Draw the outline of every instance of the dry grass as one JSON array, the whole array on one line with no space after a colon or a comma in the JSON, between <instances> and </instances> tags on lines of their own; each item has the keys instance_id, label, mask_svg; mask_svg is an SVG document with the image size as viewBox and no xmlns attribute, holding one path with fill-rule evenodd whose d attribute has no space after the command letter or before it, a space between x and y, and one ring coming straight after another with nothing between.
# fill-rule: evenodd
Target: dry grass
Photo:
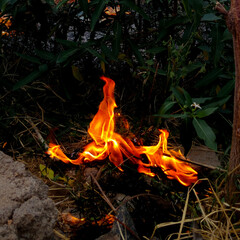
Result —
<instances>
[{"instance_id":1,"label":"dry grass","mask_svg":"<svg viewBox=\"0 0 240 240\"><path fill-rule=\"evenodd\" d=\"M161 223L155 226L154 230L150 238L144 237L149 240L154 238L157 229L174 225L180 225L178 233L174 233L168 236L167 240L174 239L180 240L183 239L192 239L221 240L227 240L240 239L240 223L239 216L240 208L232 206L220 199L220 194L217 194L208 178L198 180L192 187L189 187L183 212L181 221ZM200 210L200 216L191 218L187 218L187 211L189 207L189 202L190 194L193 194L195 197ZM207 181L209 185L209 195L202 199L199 198L198 194L195 189L195 186L201 181ZM200 238L195 238L197 234ZM190 228L189 223L192 223Z\"/></svg>"}]
</instances>

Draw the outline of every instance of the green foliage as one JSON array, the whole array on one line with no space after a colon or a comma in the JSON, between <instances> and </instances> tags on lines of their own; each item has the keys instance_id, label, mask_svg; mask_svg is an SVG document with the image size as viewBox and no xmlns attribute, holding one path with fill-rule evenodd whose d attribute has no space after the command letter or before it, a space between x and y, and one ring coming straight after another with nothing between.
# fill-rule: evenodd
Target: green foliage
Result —
<instances>
[{"instance_id":1,"label":"green foliage","mask_svg":"<svg viewBox=\"0 0 240 240\"><path fill-rule=\"evenodd\" d=\"M232 54L232 38L226 26L225 21L214 9L216 2L211 0L158 1L154 0L144 2L129 0L116 1L102 0L94 0L89 3L85 0L77 0L71 3L65 0L59 2L55 5L53 0L43 1L27 1L5 0L0 3L1 15L6 14L11 17L12 25L9 30L15 30L16 34L14 38L7 36L0 36L0 43L3 47L2 58L7 61L19 62L15 78L9 78L8 74L2 75L1 82L8 91L12 91L16 94L27 86L33 85L40 80L46 82L48 77L54 79L61 87L60 96L63 92L67 99L75 98L69 93L75 79L81 85L84 81L84 76L91 75L95 76L103 73L110 76L117 76L123 82L128 82L129 86L119 87L126 88L121 105L126 105L132 102L134 106L143 106L147 109L144 113L141 108L135 115L149 115L158 113L158 117L173 117L178 118L186 132L193 128L200 139L211 148L216 149L222 126L212 126L210 118L219 114L230 123L232 108L230 101L234 85L234 60ZM189 147L194 135L181 133L182 137ZM72 74L66 84L61 78L64 72ZM206 135L202 129L212 129L210 136ZM110 8L114 15L107 15L106 7ZM203 108L201 110L191 105L195 102ZM131 92L133 84L137 91ZM0 69L6 69L2 64ZM176 111L182 111L175 114L171 114ZM228 8L226 1L222 1ZM85 102L81 98L78 102ZM14 56L10 61L9 56Z\"/></svg>"},{"instance_id":2,"label":"green foliage","mask_svg":"<svg viewBox=\"0 0 240 240\"><path fill-rule=\"evenodd\" d=\"M199 138L203 140L206 146L214 150L217 150L216 136L213 129L210 127L206 121L201 118L206 118L215 113L229 100L230 96L225 95L231 92L223 90L224 94L220 92L217 98L197 98L193 99L187 91L182 88L178 87L174 88L173 86L172 91L172 95L165 102L160 109L159 114L155 115L164 118L181 118L183 131L181 131L181 135L182 143L185 149L185 155L189 151L191 147L192 137L192 128L194 128ZM179 112L175 107L177 105L183 113L177 114L168 114L173 110ZM231 89L227 87L226 89Z\"/></svg>"}]
</instances>

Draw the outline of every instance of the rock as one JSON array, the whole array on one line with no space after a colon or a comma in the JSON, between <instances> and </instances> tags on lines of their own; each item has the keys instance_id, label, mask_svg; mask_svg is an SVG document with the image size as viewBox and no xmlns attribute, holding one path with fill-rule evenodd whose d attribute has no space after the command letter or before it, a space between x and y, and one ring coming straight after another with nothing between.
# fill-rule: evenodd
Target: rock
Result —
<instances>
[{"instance_id":1,"label":"rock","mask_svg":"<svg viewBox=\"0 0 240 240\"><path fill-rule=\"evenodd\" d=\"M125 240L136 240L136 237L134 236L138 236L136 232L135 226L131 217L125 205L122 205L118 210L116 216L116 218L120 221L115 220L115 221L111 230L109 233L103 235L96 239L97 240L120 240L124 239L120 236L122 235L123 236ZM127 228L124 227L127 226ZM131 231L128 230L130 229Z\"/></svg>"},{"instance_id":2,"label":"rock","mask_svg":"<svg viewBox=\"0 0 240 240\"><path fill-rule=\"evenodd\" d=\"M187 158L188 158L194 162L213 167L221 167L221 164L216 153L212 150L204 146L192 146L192 147L190 151L187 156Z\"/></svg>"},{"instance_id":3,"label":"rock","mask_svg":"<svg viewBox=\"0 0 240 240\"><path fill-rule=\"evenodd\" d=\"M48 189L47 185L27 171L24 164L13 160L13 159L0 151L0 162L1 166L0 171L0 197L1 201L0 208L0 240L26 240L31 239L38 240L47 239L45 240L53 239L53 228L57 219L58 213L54 203L51 199L48 198Z\"/></svg>"}]
</instances>

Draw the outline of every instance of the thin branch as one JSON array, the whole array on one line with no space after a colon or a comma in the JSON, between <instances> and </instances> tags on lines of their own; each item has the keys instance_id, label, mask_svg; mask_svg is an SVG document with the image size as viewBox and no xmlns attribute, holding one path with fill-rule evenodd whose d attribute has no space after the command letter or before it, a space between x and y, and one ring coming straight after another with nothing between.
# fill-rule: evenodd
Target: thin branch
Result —
<instances>
[{"instance_id":1,"label":"thin branch","mask_svg":"<svg viewBox=\"0 0 240 240\"><path fill-rule=\"evenodd\" d=\"M93 180L99 189L102 194L103 199L104 199L113 211L116 212L116 209L112 204L106 195L103 190L94 176L90 173L90 175Z\"/></svg>"},{"instance_id":2,"label":"thin branch","mask_svg":"<svg viewBox=\"0 0 240 240\"><path fill-rule=\"evenodd\" d=\"M164 156L168 156L169 157L173 156L178 160L189 163L195 165L211 169L216 170L218 170L222 172L227 172L227 170L217 167L212 166L210 165L199 163L194 162L189 159L180 157L178 156L171 155L169 154L163 153Z\"/></svg>"},{"instance_id":3,"label":"thin branch","mask_svg":"<svg viewBox=\"0 0 240 240\"><path fill-rule=\"evenodd\" d=\"M226 17L228 14L228 12L225 8L221 3L217 1L215 7L215 8L218 12L222 14Z\"/></svg>"},{"instance_id":4,"label":"thin branch","mask_svg":"<svg viewBox=\"0 0 240 240\"><path fill-rule=\"evenodd\" d=\"M103 198L114 212L117 213L117 209L113 206L111 202L106 195L103 190L94 176L90 173L90 175L102 194L102 196ZM130 232L136 239L140 240L140 239L128 226L118 219L119 218L114 217L114 219ZM119 230L121 233L121 229L119 226Z\"/></svg>"},{"instance_id":5,"label":"thin branch","mask_svg":"<svg viewBox=\"0 0 240 240\"><path fill-rule=\"evenodd\" d=\"M37 140L43 145L46 150L48 149L48 146L46 142L42 136L40 132L36 126L36 124L34 124L30 117L27 116L26 120L29 122L36 134Z\"/></svg>"}]
</instances>

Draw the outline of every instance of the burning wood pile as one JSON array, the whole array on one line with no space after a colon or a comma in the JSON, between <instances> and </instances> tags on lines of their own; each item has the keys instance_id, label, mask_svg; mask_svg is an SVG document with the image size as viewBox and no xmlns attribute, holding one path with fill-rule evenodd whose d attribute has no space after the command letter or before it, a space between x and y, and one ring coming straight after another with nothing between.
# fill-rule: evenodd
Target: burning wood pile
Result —
<instances>
[{"instance_id":1,"label":"burning wood pile","mask_svg":"<svg viewBox=\"0 0 240 240\"><path fill-rule=\"evenodd\" d=\"M161 168L164 173L166 174L169 179L175 179L185 186L189 186L197 181L197 172L186 162L180 159L185 159L181 152L177 152L172 150L168 150L167 141L169 134L166 130L160 130L158 145L152 146L135 146L131 140L123 137L115 131L115 115L114 110L117 106L115 101L114 94L115 83L112 79L102 76L101 79L106 82L103 88L104 98L100 104L99 109L97 113L90 124L88 131L93 140L92 142L85 146L84 151L78 155L78 158L74 160L66 156L61 149L59 145L52 143L49 144L48 154L49 154L51 158L56 158L66 163L71 163L77 165L97 160L100 161L108 158L120 171L123 171L121 166L127 159L138 166L138 172L146 174L153 177L156 174L151 170L154 168ZM145 160L146 157L147 163Z\"/></svg>"}]
</instances>

